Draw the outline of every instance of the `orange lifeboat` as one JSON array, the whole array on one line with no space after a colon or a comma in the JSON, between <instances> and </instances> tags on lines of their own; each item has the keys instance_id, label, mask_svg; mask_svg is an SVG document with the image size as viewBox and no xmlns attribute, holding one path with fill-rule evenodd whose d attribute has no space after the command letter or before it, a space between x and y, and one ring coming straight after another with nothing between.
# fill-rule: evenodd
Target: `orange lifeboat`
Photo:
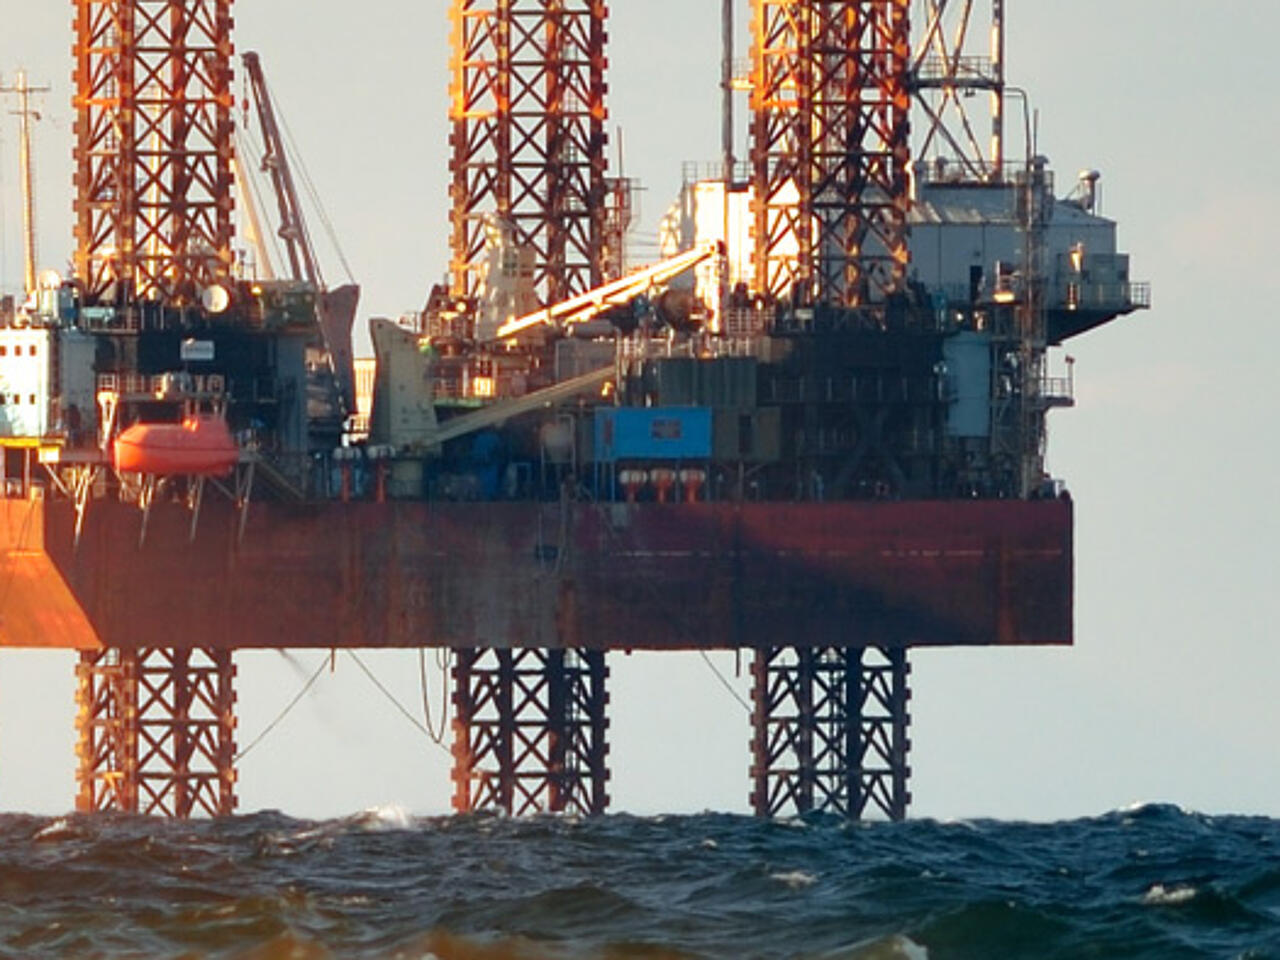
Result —
<instances>
[{"instance_id":1,"label":"orange lifeboat","mask_svg":"<svg viewBox=\"0 0 1280 960\"><path fill-rule=\"evenodd\" d=\"M227 474L239 459L239 450L224 420L217 416L200 414L186 417L181 423L137 423L121 432L114 442L114 457L117 470L162 475L180 474L217 476Z\"/></svg>"}]
</instances>

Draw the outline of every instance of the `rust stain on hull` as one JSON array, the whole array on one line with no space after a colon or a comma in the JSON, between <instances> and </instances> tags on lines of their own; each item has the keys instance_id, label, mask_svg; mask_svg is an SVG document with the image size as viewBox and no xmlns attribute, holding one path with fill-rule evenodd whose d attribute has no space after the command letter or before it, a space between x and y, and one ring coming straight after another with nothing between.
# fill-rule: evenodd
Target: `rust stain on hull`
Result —
<instances>
[{"instance_id":1,"label":"rust stain on hull","mask_svg":"<svg viewBox=\"0 0 1280 960\"><path fill-rule=\"evenodd\" d=\"M78 550L73 547L74 511L64 502L4 501L0 573L0 646L284 648L290 647L581 646L615 649L682 649L849 643L887 645L1068 644L1072 641L1072 520L1070 503L997 501L803 504L534 504L327 503L300 509L254 503L243 543L236 544L237 515L227 503L206 503L195 542L188 543L190 515L175 504L154 506L145 543L137 545L142 515L127 504L92 503Z\"/></svg>"}]
</instances>

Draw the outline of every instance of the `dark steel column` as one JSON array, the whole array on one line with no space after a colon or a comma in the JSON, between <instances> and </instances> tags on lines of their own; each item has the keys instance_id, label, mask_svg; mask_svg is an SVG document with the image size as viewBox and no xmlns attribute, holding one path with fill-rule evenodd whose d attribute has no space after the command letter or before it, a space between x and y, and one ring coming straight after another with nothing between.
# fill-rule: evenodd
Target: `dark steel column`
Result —
<instances>
[{"instance_id":1,"label":"dark steel column","mask_svg":"<svg viewBox=\"0 0 1280 960\"><path fill-rule=\"evenodd\" d=\"M908 805L908 668L905 651L849 647L799 648L775 647L757 650L753 665L752 803L754 814L765 817L820 811L861 819L872 809L893 820L904 819Z\"/></svg>"},{"instance_id":2,"label":"dark steel column","mask_svg":"<svg viewBox=\"0 0 1280 960\"><path fill-rule=\"evenodd\" d=\"M849 709L852 758L850 783L852 799L849 814L856 819L862 819L868 810L877 811L892 820L905 820L911 797L908 787L910 768L908 762L910 743L908 735L910 692L908 682L910 670L905 649L867 648L859 652L860 668L849 677L856 694Z\"/></svg>"},{"instance_id":3,"label":"dark steel column","mask_svg":"<svg viewBox=\"0 0 1280 960\"><path fill-rule=\"evenodd\" d=\"M522 649L513 651L488 648L457 651L454 670L454 746L454 809L460 813L490 808L516 815L545 812L603 813L607 807L606 681L608 672L602 651Z\"/></svg>"}]
</instances>

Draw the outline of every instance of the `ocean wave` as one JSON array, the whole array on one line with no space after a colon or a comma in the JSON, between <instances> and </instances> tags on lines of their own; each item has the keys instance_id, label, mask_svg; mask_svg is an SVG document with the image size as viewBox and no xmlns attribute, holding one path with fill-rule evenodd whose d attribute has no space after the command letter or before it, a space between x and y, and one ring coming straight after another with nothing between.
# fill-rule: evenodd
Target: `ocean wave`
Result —
<instances>
[{"instance_id":1,"label":"ocean wave","mask_svg":"<svg viewBox=\"0 0 1280 960\"><path fill-rule=\"evenodd\" d=\"M818 878L813 874L802 870L790 870L792 871L770 873L770 879L778 882L794 890L804 889L813 886L818 882Z\"/></svg>"},{"instance_id":2,"label":"ocean wave","mask_svg":"<svg viewBox=\"0 0 1280 960\"><path fill-rule=\"evenodd\" d=\"M1157 905L1162 906L1183 904L1195 898L1199 892L1192 886L1177 885L1167 888L1162 884L1155 884L1141 897L1141 902L1147 905Z\"/></svg>"},{"instance_id":3,"label":"ocean wave","mask_svg":"<svg viewBox=\"0 0 1280 960\"><path fill-rule=\"evenodd\" d=\"M0 958L182 956L193 960L298 956L459 960L618 960L668 958L788 960L911 960L1099 955L1162 958L1173 955L1238 956L1280 944L1280 823L1269 819L1190 815L1166 804L1056 824L978 822L981 828L923 820L849 828L833 818L810 818L805 829L737 816L560 818L461 817L416 818L391 805L337 820L297 821L275 811L214 821L175 823L139 817L0 817Z\"/></svg>"}]
</instances>

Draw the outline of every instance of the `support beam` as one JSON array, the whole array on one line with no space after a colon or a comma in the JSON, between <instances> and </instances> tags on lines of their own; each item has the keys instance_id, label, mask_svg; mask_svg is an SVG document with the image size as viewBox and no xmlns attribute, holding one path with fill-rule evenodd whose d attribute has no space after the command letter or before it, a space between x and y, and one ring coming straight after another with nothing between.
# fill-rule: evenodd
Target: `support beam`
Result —
<instances>
[{"instance_id":1,"label":"support beam","mask_svg":"<svg viewBox=\"0 0 1280 960\"><path fill-rule=\"evenodd\" d=\"M460 813L493 808L514 816L553 811L598 815L607 810L607 669L602 651L592 650L474 648L457 651L453 673L454 739L454 810Z\"/></svg>"},{"instance_id":2,"label":"support beam","mask_svg":"<svg viewBox=\"0 0 1280 960\"><path fill-rule=\"evenodd\" d=\"M750 801L754 814L764 817L815 812L832 813L858 820L873 812L893 820L904 820L909 803L908 666L905 650L851 647L800 648L774 647L757 651L753 665L751 771L753 786Z\"/></svg>"},{"instance_id":3,"label":"support beam","mask_svg":"<svg viewBox=\"0 0 1280 960\"><path fill-rule=\"evenodd\" d=\"M181 819L195 815L226 816L235 812L234 668L228 651L152 649L137 651L83 651L77 670L78 783L77 810L84 812L110 811L149 814Z\"/></svg>"}]
</instances>

